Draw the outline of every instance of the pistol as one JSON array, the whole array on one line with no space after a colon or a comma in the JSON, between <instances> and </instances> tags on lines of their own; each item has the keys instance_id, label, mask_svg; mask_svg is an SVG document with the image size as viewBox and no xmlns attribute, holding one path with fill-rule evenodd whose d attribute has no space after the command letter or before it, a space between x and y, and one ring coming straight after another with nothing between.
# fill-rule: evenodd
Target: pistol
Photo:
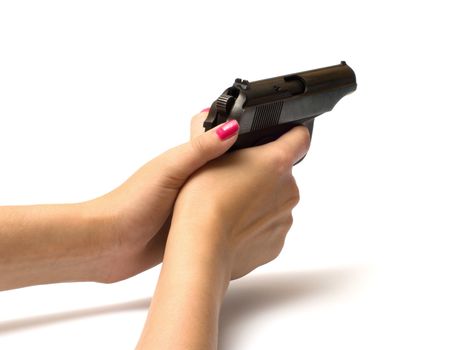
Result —
<instances>
[{"instance_id":1,"label":"pistol","mask_svg":"<svg viewBox=\"0 0 468 350\"><path fill-rule=\"evenodd\" d=\"M276 139L296 125L305 125L309 130L311 137L315 117L331 110L342 97L356 90L357 86L355 72L343 61L338 65L312 70L251 82L238 78L231 87L227 88L212 104L208 115L203 124L206 131L231 119L236 119L240 125L238 138L229 151L264 144Z\"/></svg>"}]
</instances>

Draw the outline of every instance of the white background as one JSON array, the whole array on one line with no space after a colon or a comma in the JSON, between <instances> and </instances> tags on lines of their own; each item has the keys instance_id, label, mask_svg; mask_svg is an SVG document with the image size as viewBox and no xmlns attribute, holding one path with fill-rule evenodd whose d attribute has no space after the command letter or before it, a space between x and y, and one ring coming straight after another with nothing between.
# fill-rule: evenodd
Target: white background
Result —
<instances>
[{"instance_id":1,"label":"white background","mask_svg":"<svg viewBox=\"0 0 468 350\"><path fill-rule=\"evenodd\" d=\"M317 118L310 153L294 170L301 192L301 202L295 210L295 221L281 257L231 285L224 305L220 330L220 349L468 349L467 254L468 212L467 159L468 146L466 14L462 1L280 1L48 1L17 1L0 1L0 204L62 203L91 199L115 187L146 161L188 138L189 117L208 105L237 77L254 80L340 63L344 59L357 73L358 90L341 100L333 112ZM155 269L113 286L88 283L41 286L0 293L0 349L131 349L137 342L159 271Z\"/></svg>"}]
</instances>

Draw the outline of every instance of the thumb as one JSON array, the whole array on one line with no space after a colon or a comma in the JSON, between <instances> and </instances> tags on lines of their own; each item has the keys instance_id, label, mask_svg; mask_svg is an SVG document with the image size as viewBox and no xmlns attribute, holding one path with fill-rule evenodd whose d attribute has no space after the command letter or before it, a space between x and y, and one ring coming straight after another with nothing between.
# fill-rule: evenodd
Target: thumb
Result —
<instances>
[{"instance_id":1,"label":"thumb","mask_svg":"<svg viewBox=\"0 0 468 350\"><path fill-rule=\"evenodd\" d=\"M189 142L173 148L162 154L159 158L160 171L164 173L164 178L168 181L167 185L171 188L180 188L191 174L211 160L217 158L223 154L234 144L237 139L239 128L238 123L234 118L208 131L193 138Z\"/></svg>"}]
</instances>

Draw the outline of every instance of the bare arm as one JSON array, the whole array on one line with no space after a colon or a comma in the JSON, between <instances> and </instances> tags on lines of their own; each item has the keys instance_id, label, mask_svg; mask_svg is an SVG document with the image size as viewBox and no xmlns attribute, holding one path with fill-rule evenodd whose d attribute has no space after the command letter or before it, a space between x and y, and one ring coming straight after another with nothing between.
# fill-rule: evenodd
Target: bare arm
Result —
<instances>
[{"instance_id":1,"label":"bare arm","mask_svg":"<svg viewBox=\"0 0 468 350\"><path fill-rule=\"evenodd\" d=\"M230 280L241 277L257 267L274 259L281 252L286 234L292 224L291 210L298 203L299 195L291 170L294 163L305 155L309 142L309 135L306 127L297 127L276 141L269 144L228 154L211 162L191 176L182 189L176 201L161 272L142 336L138 345L139 349L186 349L195 350L216 349L219 312L222 301Z\"/></svg>"},{"instance_id":2,"label":"bare arm","mask_svg":"<svg viewBox=\"0 0 468 350\"><path fill-rule=\"evenodd\" d=\"M139 349L216 349L218 317L223 297L229 281L230 275L221 249L217 249L215 244L206 246L206 250L195 251L190 247L191 242L183 237L193 233L193 228L183 227L171 228L171 238L164 259L163 265L156 290L151 305L146 325L139 344ZM204 232L205 228L198 227L200 232ZM207 230L216 229L207 227Z\"/></svg>"},{"instance_id":3,"label":"bare arm","mask_svg":"<svg viewBox=\"0 0 468 350\"><path fill-rule=\"evenodd\" d=\"M191 174L211 160L223 154L236 140L237 129L232 127L228 138L222 138L217 132L217 128L193 138L190 142L174 147L144 165L123 184L104 196L79 204L21 206L0 207L0 290L10 289L39 284L60 282L81 281L115 282L132 276L156 265L161 262L171 219L173 205L180 189ZM198 114L198 118L206 118L206 111Z\"/></svg>"},{"instance_id":4,"label":"bare arm","mask_svg":"<svg viewBox=\"0 0 468 350\"><path fill-rule=\"evenodd\" d=\"M77 281L98 280L102 278L99 268L107 257L104 245L100 238L106 226L107 218L91 215L84 205L78 204L68 205L48 205L0 207L0 290L12 289L30 285L69 281Z\"/></svg>"}]
</instances>

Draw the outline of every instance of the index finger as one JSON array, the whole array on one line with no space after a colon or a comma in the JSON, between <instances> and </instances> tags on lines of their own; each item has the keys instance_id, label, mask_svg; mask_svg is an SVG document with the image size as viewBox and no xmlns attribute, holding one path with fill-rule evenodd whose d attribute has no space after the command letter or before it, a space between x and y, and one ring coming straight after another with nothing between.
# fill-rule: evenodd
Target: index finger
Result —
<instances>
[{"instance_id":1,"label":"index finger","mask_svg":"<svg viewBox=\"0 0 468 350\"><path fill-rule=\"evenodd\" d=\"M300 125L293 128L281 136L276 140L259 147L264 147L267 152L278 152L279 148L290 164L294 165L306 155L310 146L310 134L307 126Z\"/></svg>"}]
</instances>

